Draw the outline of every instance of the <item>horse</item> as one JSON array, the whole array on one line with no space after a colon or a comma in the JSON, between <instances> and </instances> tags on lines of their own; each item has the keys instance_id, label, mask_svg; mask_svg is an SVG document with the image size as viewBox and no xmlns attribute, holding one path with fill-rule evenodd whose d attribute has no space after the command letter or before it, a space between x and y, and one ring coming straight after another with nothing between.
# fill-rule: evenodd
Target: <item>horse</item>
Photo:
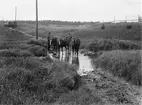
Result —
<instances>
[{"instance_id":1,"label":"horse","mask_svg":"<svg viewBox=\"0 0 142 105\"><path fill-rule=\"evenodd\" d=\"M77 37L75 38L73 38L72 41L72 51L74 54L78 54L76 55L78 56L80 44L81 43L79 38Z\"/></svg>"},{"instance_id":2,"label":"horse","mask_svg":"<svg viewBox=\"0 0 142 105\"><path fill-rule=\"evenodd\" d=\"M51 40L51 46L52 46L54 51L56 51L56 53L60 52L60 39L57 37L53 37Z\"/></svg>"},{"instance_id":3,"label":"horse","mask_svg":"<svg viewBox=\"0 0 142 105\"><path fill-rule=\"evenodd\" d=\"M66 40L64 38L60 38L60 43L59 47L60 45L60 49L63 53L63 48L67 49L65 48L67 47Z\"/></svg>"},{"instance_id":4,"label":"horse","mask_svg":"<svg viewBox=\"0 0 142 105\"><path fill-rule=\"evenodd\" d=\"M70 52L72 47L71 48L72 44L72 36L68 35L69 36L65 37L66 49L66 51Z\"/></svg>"}]
</instances>

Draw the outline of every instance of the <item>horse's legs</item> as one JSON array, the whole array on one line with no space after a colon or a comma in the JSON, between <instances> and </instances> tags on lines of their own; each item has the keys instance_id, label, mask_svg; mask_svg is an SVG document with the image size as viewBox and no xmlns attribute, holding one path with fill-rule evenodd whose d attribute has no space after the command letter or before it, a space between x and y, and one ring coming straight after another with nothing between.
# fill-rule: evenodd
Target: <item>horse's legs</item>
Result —
<instances>
[{"instance_id":1,"label":"horse's legs","mask_svg":"<svg viewBox=\"0 0 142 105\"><path fill-rule=\"evenodd\" d=\"M67 45L66 51L68 52L69 50L69 46Z\"/></svg>"},{"instance_id":2,"label":"horse's legs","mask_svg":"<svg viewBox=\"0 0 142 105\"><path fill-rule=\"evenodd\" d=\"M78 48L76 46L76 52L75 50L77 57L78 55Z\"/></svg>"},{"instance_id":3,"label":"horse's legs","mask_svg":"<svg viewBox=\"0 0 142 105\"><path fill-rule=\"evenodd\" d=\"M77 50L77 57L78 55L78 48Z\"/></svg>"},{"instance_id":4,"label":"horse's legs","mask_svg":"<svg viewBox=\"0 0 142 105\"><path fill-rule=\"evenodd\" d=\"M65 47L62 47L62 51L63 53L63 48Z\"/></svg>"},{"instance_id":5,"label":"horse's legs","mask_svg":"<svg viewBox=\"0 0 142 105\"><path fill-rule=\"evenodd\" d=\"M75 53L75 49L73 47L72 49L73 55Z\"/></svg>"},{"instance_id":6,"label":"horse's legs","mask_svg":"<svg viewBox=\"0 0 142 105\"><path fill-rule=\"evenodd\" d=\"M68 51L69 49L68 53L71 54L71 46L69 45Z\"/></svg>"},{"instance_id":7,"label":"horse's legs","mask_svg":"<svg viewBox=\"0 0 142 105\"><path fill-rule=\"evenodd\" d=\"M79 53L79 46L77 46L77 57Z\"/></svg>"},{"instance_id":8,"label":"horse's legs","mask_svg":"<svg viewBox=\"0 0 142 105\"><path fill-rule=\"evenodd\" d=\"M58 45L58 52L60 56L60 47Z\"/></svg>"}]
</instances>

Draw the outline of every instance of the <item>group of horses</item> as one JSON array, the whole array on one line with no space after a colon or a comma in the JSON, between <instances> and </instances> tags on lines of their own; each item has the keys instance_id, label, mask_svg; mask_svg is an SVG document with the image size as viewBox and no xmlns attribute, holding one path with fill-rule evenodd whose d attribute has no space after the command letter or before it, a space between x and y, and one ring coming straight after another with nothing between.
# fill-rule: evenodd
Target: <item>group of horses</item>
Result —
<instances>
[{"instance_id":1,"label":"group of horses","mask_svg":"<svg viewBox=\"0 0 142 105\"><path fill-rule=\"evenodd\" d=\"M67 51L69 54L72 50L72 53L78 55L79 51L80 43L81 43L79 38L78 37L66 36L65 38L57 37L52 37L52 39L49 35L48 40L48 49L49 51L52 47L52 51L53 50L57 53L61 51L63 52L64 48L66 52Z\"/></svg>"}]
</instances>

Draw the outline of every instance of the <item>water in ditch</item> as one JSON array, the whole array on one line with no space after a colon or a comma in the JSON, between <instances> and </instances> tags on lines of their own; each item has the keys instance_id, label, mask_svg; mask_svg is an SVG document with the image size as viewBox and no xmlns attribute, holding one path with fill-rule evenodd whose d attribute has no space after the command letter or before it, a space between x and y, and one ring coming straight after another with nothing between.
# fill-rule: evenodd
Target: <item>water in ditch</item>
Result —
<instances>
[{"instance_id":1,"label":"water in ditch","mask_svg":"<svg viewBox=\"0 0 142 105\"><path fill-rule=\"evenodd\" d=\"M86 75L88 72L93 71L93 67L91 62L91 58L87 56L86 56L83 54L79 53L79 54L77 57L75 54L71 53L69 54L68 52L64 51L62 52L60 52L59 56L57 57L59 58L57 58L52 54L50 54L52 57L60 60L66 62L70 63L71 64L77 65L78 67L78 73L81 75Z\"/></svg>"}]
</instances>

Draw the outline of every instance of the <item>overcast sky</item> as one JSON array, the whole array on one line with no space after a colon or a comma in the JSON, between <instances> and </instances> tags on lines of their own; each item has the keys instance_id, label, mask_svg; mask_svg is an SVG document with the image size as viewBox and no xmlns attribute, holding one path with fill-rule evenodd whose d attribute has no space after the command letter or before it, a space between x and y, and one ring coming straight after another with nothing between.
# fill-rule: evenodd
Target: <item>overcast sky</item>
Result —
<instances>
[{"instance_id":1,"label":"overcast sky","mask_svg":"<svg viewBox=\"0 0 142 105\"><path fill-rule=\"evenodd\" d=\"M126 16L129 19L137 18L138 15L141 15L141 2L142 0L38 0L39 4L39 20L59 20L78 21L110 21L114 20L114 15L116 19L117 20L125 20ZM0 20L4 19L5 20L12 20L16 17L14 17L15 6L17 6L17 19L20 20L35 20L35 1L37 0L0 0Z\"/></svg>"}]
</instances>

